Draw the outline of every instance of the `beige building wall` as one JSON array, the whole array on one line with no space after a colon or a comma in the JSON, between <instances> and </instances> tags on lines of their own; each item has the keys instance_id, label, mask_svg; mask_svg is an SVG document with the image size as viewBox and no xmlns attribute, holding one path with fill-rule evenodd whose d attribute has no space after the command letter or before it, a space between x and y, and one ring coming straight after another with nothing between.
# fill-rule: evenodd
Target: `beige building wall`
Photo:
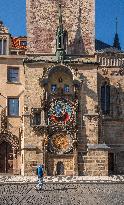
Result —
<instances>
[{"instance_id":1,"label":"beige building wall","mask_svg":"<svg viewBox=\"0 0 124 205\"><path fill-rule=\"evenodd\" d=\"M18 143L18 145L17 156L13 163L13 173L18 174L20 174L21 165L20 162L20 148L21 150L20 144L21 140L20 135L22 124L21 120L24 104L24 100L25 80L24 73L23 60L24 56L0 56L0 94L1 92L0 99L0 113L2 113L2 110L5 109L6 111L7 123L7 127L4 131L5 135L7 133L11 133L12 135L17 137L19 145ZM10 97L15 98L15 97L19 98L19 116L15 117L11 116L8 116L8 107L7 100L8 102L8 97ZM7 81L7 69L11 67L12 68L19 68L19 82L15 83L12 83ZM13 146L13 144L10 145ZM0 131L3 132L2 130ZM0 125L1 127L1 123ZM1 134L2 137L2 133Z\"/></svg>"}]
</instances>

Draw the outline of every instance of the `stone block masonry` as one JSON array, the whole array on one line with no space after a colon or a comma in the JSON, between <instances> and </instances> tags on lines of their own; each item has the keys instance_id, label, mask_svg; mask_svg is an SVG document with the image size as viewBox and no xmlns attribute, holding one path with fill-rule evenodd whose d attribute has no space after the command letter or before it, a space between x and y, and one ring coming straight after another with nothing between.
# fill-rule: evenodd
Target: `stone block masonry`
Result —
<instances>
[{"instance_id":1,"label":"stone block masonry","mask_svg":"<svg viewBox=\"0 0 124 205\"><path fill-rule=\"evenodd\" d=\"M68 54L74 54L93 53L95 49L95 0L61 0L62 7L63 23L66 34L67 42L66 49ZM27 0L27 25L28 47L28 53L55 53L56 43L56 32L59 21L58 12L58 0Z\"/></svg>"}]
</instances>

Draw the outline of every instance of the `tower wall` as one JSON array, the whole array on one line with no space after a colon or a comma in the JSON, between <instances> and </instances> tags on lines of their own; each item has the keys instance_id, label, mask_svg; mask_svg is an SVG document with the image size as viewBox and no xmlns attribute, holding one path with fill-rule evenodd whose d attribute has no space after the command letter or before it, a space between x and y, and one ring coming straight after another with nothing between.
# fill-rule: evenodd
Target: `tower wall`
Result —
<instances>
[{"instance_id":1,"label":"tower wall","mask_svg":"<svg viewBox=\"0 0 124 205\"><path fill-rule=\"evenodd\" d=\"M67 48L67 53L71 54L75 53L76 54L89 53L93 53L95 49L95 0L61 0L62 8L62 12L64 29L67 31L67 39L68 43ZM56 31L58 23L58 0L27 0L26 11L27 9L27 25L28 47L28 53L55 53L56 41Z\"/></svg>"}]
</instances>

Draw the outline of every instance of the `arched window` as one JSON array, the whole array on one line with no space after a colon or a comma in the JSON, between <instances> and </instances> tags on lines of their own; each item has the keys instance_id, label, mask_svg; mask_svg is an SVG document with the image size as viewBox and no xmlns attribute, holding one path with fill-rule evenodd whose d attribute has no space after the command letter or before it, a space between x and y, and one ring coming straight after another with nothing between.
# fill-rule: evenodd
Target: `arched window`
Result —
<instances>
[{"instance_id":1,"label":"arched window","mask_svg":"<svg viewBox=\"0 0 124 205\"><path fill-rule=\"evenodd\" d=\"M103 114L109 114L110 112L110 86L106 81L101 87L101 109Z\"/></svg>"}]
</instances>

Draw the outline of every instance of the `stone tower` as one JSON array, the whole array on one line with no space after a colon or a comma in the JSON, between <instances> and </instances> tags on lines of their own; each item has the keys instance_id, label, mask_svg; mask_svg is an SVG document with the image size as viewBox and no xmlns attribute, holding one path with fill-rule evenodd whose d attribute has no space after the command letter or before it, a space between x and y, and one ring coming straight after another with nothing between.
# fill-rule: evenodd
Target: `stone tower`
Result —
<instances>
[{"instance_id":1,"label":"stone tower","mask_svg":"<svg viewBox=\"0 0 124 205\"><path fill-rule=\"evenodd\" d=\"M95 48L95 0L60 0L62 1L54 0L27 0L27 25L28 47L28 53L55 53L56 42L55 38L56 34L56 30L58 23L58 6L59 2L61 3L62 7L63 22L65 31L65 35L67 40L66 51L67 54L79 54L88 53L90 54L94 52Z\"/></svg>"},{"instance_id":2,"label":"stone tower","mask_svg":"<svg viewBox=\"0 0 124 205\"><path fill-rule=\"evenodd\" d=\"M27 0L27 21L28 43L28 50L27 57L24 62L25 70L25 92L23 120L23 131L21 144L23 161L21 171L22 175L32 175L33 169L40 163L45 164L46 175L66 175L70 176L75 175L108 175L108 169L107 165L108 155L108 149L99 135L100 114L98 110L97 75L98 64L96 62L94 54L95 50L95 46L94 19L95 15L94 0L68 0L64 1L40 0Z\"/></svg>"}]
</instances>

